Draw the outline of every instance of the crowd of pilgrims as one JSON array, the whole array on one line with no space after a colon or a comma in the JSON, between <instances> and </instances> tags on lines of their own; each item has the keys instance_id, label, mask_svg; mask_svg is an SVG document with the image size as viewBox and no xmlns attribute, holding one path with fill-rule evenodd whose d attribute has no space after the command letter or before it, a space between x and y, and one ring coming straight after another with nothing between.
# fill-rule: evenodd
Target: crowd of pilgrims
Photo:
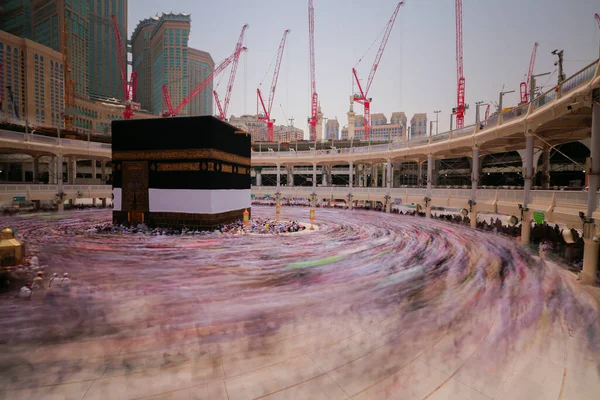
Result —
<instances>
[{"instance_id":1,"label":"crowd of pilgrims","mask_svg":"<svg viewBox=\"0 0 600 400\"><path fill-rule=\"evenodd\" d=\"M545 223L539 224L535 223L531 230L530 246L542 256L548 258L559 259L567 264L571 271L580 272L583 265L583 251L584 243L582 235L579 230L562 228L557 225ZM477 221L477 229L515 238L520 240L521 228L520 224L514 226L505 224L498 218L491 217L489 220L483 219ZM442 213L432 213L432 218L462 225L470 226L470 217L457 214ZM371 210L384 213L385 209L381 201L373 205L369 202L358 202L353 209ZM305 198L282 199L280 203L283 206L293 206L306 207L310 206L310 200ZM333 202L321 200L315 203L317 208L348 208L344 202ZM426 213L415 210L403 210L392 206L391 213L424 217ZM253 199L252 204L275 206L276 200L272 198ZM600 270L598 279L600 280Z\"/></svg>"},{"instance_id":2,"label":"crowd of pilgrims","mask_svg":"<svg viewBox=\"0 0 600 400\"><path fill-rule=\"evenodd\" d=\"M68 273L64 272L61 277L56 272L47 278L46 273L47 265L39 265L39 260L37 256L25 259L22 265L6 268L0 281L0 287L9 286L15 284L21 287L18 294L18 298L28 300L38 293L42 293L47 302L53 303L56 297L69 292L71 288L71 279Z\"/></svg>"}]
</instances>

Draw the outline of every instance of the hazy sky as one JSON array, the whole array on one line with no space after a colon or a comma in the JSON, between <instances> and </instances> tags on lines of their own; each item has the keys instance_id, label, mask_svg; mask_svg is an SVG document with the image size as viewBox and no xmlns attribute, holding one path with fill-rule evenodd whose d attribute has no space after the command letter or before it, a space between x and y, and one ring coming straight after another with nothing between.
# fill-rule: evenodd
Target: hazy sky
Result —
<instances>
[{"instance_id":1,"label":"hazy sky","mask_svg":"<svg viewBox=\"0 0 600 400\"><path fill-rule=\"evenodd\" d=\"M504 106L517 104L519 85L526 75L534 41L539 42L535 73L554 72L547 85L556 84L555 56L549 53L556 48L565 50L565 74L571 75L598 57L600 31L592 15L600 10L599 0L463 0L464 70L466 81L466 100L471 106L466 115L466 124L475 123L475 101L496 102L503 85L516 93L505 96ZM291 29L283 59L272 115L282 125L286 117L295 119L294 125L308 132L306 120L310 113L310 92L308 38L308 0L129 0L129 36L141 19L163 12L185 12L191 14L192 24L190 46L210 52L216 64L232 53L243 23L250 24L245 43L249 50L240 60L237 77L228 114L256 113L256 89L265 76L262 92L268 92L272 75L272 63L284 30ZM433 110L441 110L439 132L449 129L450 110L456 103L455 23L454 0L407 0L400 11L369 94L373 98L372 113L384 112L389 119L393 111L404 111L410 119L414 113L425 112L434 120ZM366 81L381 39L380 35L397 4L397 0L314 0L317 90L324 115L329 118L339 117L340 127L347 125L349 98L352 92L351 69L375 42L357 68L360 77ZM218 91L223 96L230 69L224 72ZM355 104L355 113L362 114L362 106ZM547 83L548 77L541 77L539 84Z\"/></svg>"}]
</instances>

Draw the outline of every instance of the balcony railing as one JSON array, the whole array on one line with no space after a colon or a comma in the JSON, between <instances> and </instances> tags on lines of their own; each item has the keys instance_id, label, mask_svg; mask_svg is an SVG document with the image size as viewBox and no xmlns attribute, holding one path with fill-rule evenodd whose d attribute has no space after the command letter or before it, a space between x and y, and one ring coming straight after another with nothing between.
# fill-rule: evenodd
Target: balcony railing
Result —
<instances>
[{"instance_id":1,"label":"balcony railing","mask_svg":"<svg viewBox=\"0 0 600 400\"><path fill-rule=\"evenodd\" d=\"M598 66L598 60L583 69L568 79L563 82L561 89L562 95L566 94L575 89L591 81L596 73Z\"/></svg>"}]
</instances>

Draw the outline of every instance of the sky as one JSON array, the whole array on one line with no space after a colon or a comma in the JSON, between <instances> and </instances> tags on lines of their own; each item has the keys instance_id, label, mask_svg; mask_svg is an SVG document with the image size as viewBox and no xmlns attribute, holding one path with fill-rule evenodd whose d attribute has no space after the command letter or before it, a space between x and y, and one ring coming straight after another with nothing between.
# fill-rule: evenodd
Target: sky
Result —
<instances>
[{"instance_id":1,"label":"sky","mask_svg":"<svg viewBox=\"0 0 600 400\"><path fill-rule=\"evenodd\" d=\"M549 88L557 82L554 49L564 49L564 69L567 77L594 61L599 55L600 30L593 16L600 8L599 0L463 0L463 32L464 74L466 81L466 103L471 106L465 116L465 126L475 122L475 101L497 103L501 89L516 91L504 97L504 108L519 103L519 84L525 79L534 42L539 43L534 73L552 72L552 76L540 77L538 84ZM304 129L308 138L307 120L310 110L308 0L129 0L128 21L129 38L140 20L164 12L183 12L191 14L192 24L189 46L210 52L216 64L232 54L243 24L250 24L244 44L249 50L241 57L228 115L256 114L256 88L269 93L275 56L285 28L290 29L284 54L272 111L277 124L287 124L294 117L294 126ZM454 0L406 0L399 13L368 96L373 98L370 113L384 113L389 120L393 111L404 111L409 119L416 113L426 112L430 120L435 118L434 110L439 110L439 133L449 129L451 108L456 105L456 32ZM394 0L315 0L315 55L317 91L324 116L339 119L340 128L347 125L347 114L353 89L351 71L356 66L360 78L366 81L382 38L382 32L398 2ZM215 87L223 99L229 75L229 69L215 79ZM354 112L363 114L362 105L354 104Z\"/></svg>"}]
</instances>

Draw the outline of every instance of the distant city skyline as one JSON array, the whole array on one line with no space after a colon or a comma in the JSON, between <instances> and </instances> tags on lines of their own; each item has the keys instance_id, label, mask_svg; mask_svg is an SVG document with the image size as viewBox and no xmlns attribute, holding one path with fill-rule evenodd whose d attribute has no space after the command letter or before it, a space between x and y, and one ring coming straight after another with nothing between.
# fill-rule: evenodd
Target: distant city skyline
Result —
<instances>
[{"instance_id":1,"label":"distant city skyline","mask_svg":"<svg viewBox=\"0 0 600 400\"><path fill-rule=\"evenodd\" d=\"M527 71L534 41L540 42L535 72L554 72L555 57L549 53L556 48L565 50L565 72L568 77L597 58L600 36L593 14L600 11L600 6L596 0L577 0L569 2L554 0L508 0L500 4L465 1L463 7L464 51L467 111L465 124L475 123L475 101L496 102L503 85L508 90L517 90ZM189 46L210 52L216 63L231 54L243 23L251 24L244 43L250 50L241 58L229 114L253 114L256 107L256 89L265 76L263 86L268 87L272 71L266 72L275 55L282 31L291 29L283 61L273 111L273 117L280 121L294 117L298 127L308 132L306 120L309 114L309 91L307 1L284 0L259 7L251 2L228 0L206 4L189 0L172 0L167 4L157 0L129 0L129 31L142 19L163 12L188 12L193 17ZM416 113L427 113L429 120L435 119L434 110L442 110L439 116L439 132L449 129L450 110L456 103L455 27L454 0L408 0L401 9L371 90L372 112L390 115L394 111L404 111L409 119ZM386 0L370 3L342 0L315 0L315 36L317 89L325 118L338 118L341 127L346 126L351 87L351 69L373 43L372 48L357 67L360 77L367 78L380 41L377 37L384 27L397 3L393 0ZM505 96L504 104L508 106L518 104L518 93ZM557 73L548 78L540 80L547 88L556 83ZM226 81L217 87L218 76L214 86L220 94L224 91ZM363 114L362 106L355 105L355 113Z\"/></svg>"}]
</instances>

